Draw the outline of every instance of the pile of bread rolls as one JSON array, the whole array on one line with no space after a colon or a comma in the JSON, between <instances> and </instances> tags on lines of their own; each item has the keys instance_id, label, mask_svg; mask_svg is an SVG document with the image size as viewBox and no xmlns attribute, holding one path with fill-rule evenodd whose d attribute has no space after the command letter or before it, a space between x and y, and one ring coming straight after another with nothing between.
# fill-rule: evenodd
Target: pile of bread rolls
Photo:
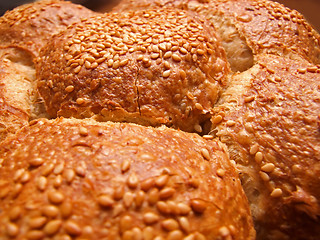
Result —
<instances>
[{"instance_id":1,"label":"pile of bread rolls","mask_svg":"<svg viewBox=\"0 0 320 240\"><path fill-rule=\"evenodd\" d=\"M301 14L278 3L267 0L123 0L108 13L94 12L79 5L59 0L42 0L16 8L0 16L0 239L48 239L199 240L246 240L319 239L320 231L320 36Z\"/></svg>"}]
</instances>

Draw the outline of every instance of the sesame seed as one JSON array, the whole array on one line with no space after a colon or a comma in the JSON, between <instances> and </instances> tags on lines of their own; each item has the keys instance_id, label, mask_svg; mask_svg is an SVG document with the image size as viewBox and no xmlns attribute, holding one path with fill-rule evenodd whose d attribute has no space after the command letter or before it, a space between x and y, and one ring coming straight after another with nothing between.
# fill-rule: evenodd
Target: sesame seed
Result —
<instances>
[{"instance_id":1,"label":"sesame seed","mask_svg":"<svg viewBox=\"0 0 320 240\"><path fill-rule=\"evenodd\" d=\"M148 178L150 179L147 179L142 182L141 181L140 187L143 191L147 192L148 191L155 185L155 180L152 178Z\"/></svg>"},{"instance_id":2,"label":"sesame seed","mask_svg":"<svg viewBox=\"0 0 320 240\"><path fill-rule=\"evenodd\" d=\"M133 188L133 189L137 187L139 180L136 174L134 173L132 173L129 177L127 181L127 183L129 187L129 188Z\"/></svg>"},{"instance_id":3,"label":"sesame seed","mask_svg":"<svg viewBox=\"0 0 320 240\"><path fill-rule=\"evenodd\" d=\"M307 71L313 73L317 72L318 69L317 66L310 66L312 67L307 67Z\"/></svg>"},{"instance_id":4,"label":"sesame seed","mask_svg":"<svg viewBox=\"0 0 320 240\"><path fill-rule=\"evenodd\" d=\"M230 233L229 229L225 226L219 228L219 232L221 236L226 237L230 235Z\"/></svg>"},{"instance_id":5,"label":"sesame seed","mask_svg":"<svg viewBox=\"0 0 320 240\"><path fill-rule=\"evenodd\" d=\"M82 136L87 136L88 134L88 129L82 126L80 126L79 129L79 134Z\"/></svg>"},{"instance_id":6,"label":"sesame seed","mask_svg":"<svg viewBox=\"0 0 320 240\"><path fill-rule=\"evenodd\" d=\"M67 183L71 183L73 180L75 176L75 173L73 169L66 169L64 172L64 176L67 182Z\"/></svg>"},{"instance_id":7,"label":"sesame seed","mask_svg":"<svg viewBox=\"0 0 320 240\"><path fill-rule=\"evenodd\" d=\"M221 122L223 118L221 115L217 115L212 118L212 122L213 124L217 124Z\"/></svg>"},{"instance_id":8,"label":"sesame seed","mask_svg":"<svg viewBox=\"0 0 320 240\"><path fill-rule=\"evenodd\" d=\"M91 67L91 63L89 61L85 61L85 67L88 69L92 68Z\"/></svg>"},{"instance_id":9,"label":"sesame seed","mask_svg":"<svg viewBox=\"0 0 320 240\"><path fill-rule=\"evenodd\" d=\"M175 231L171 231L168 235L166 239L169 240L182 240L184 236L184 234L179 230L173 230Z\"/></svg>"},{"instance_id":10,"label":"sesame seed","mask_svg":"<svg viewBox=\"0 0 320 240\"><path fill-rule=\"evenodd\" d=\"M62 221L60 220L53 220L49 222L45 225L45 226L43 230L45 234L49 235L53 235L58 232L62 224Z\"/></svg>"},{"instance_id":11,"label":"sesame seed","mask_svg":"<svg viewBox=\"0 0 320 240\"><path fill-rule=\"evenodd\" d=\"M22 213L22 210L20 206L16 206L12 208L9 213L9 218L11 221L15 221L15 220L19 219Z\"/></svg>"},{"instance_id":12,"label":"sesame seed","mask_svg":"<svg viewBox=\"0 0 320 240\"><path fill-rule=\"evenodd\" d=\"M253 101L255 97L253 96L248 96L244 98L244 102L247 103L252 102Z\"/></svg>"},{"instance_id":13,"label":"sesame seed","mask_svg":"<svg viewBox=\"0 0 320 240\"><path fill-rule=\"evenodd\" d=\"M188 218L184 217L180 217L179 219L179 223L181 227L182 230L187 233L190 231L190 224Z\"/></svg>"},{"instance_id":14,"label":"sesame seed","mask_svg":"<svg viewBox=\"0 0 320 240\"><path fill-rule=\"evenodd\" d=\"M270 173L270 172L274 171L275 167L276 166L272 163L268 163L263 166L261 168L262 171Z\"/></svg>"},{"instance_id":15,"label":"sesame seed","mask_svg":"<svg viewBox=\"0 0 320 240\"><path fill-rule=\"evenodd\" d=\"M63 202L64 200L64 195L61 193L57 191L51 191L48 193L48 197L49 201L55 204L59 204Z\"/></svg>"},{"instance_id":16,"label":"sesame seed","mask_svg":"<svg viewBox=\"0 0 320 240\"><path fill-rule=\"evenodd\" d=\"M162 228L163 228L168 231L172 231L177 229L179 228L179 224L176 220L172 219L165 219L167 220L163 220L161 223Z\"/></svg>"},{"instance_id":17,"label":"sesame seed","mask_svg":"<svg viewBox=\"0 0 320 240\"><path fill-rule=\"evenodd\" d=\"M80 105L81 105L86 101L82 98L77 98L76 103Z\"/></svg>"},{"instance_id":18,"label":"sesame seed","mask_svg":"<svg viewBox=\"0 0 320 240\"><path fill-rule=\"evenodd\" d=\"M305 68L298 68L297 70L298 72L303 74L307 72L307 69Z\"/></svg>"},{"instance_id":19,"label":"sesame seed","mask_svg":"<svg viewBox=\"0 0 320 240\"><path fill-rule=\"evenodd\" d=\"M161 55L158 53L154 53L150 55L151 59L156 59Z\"/></svg>"},{"instance_id":20,"label":"sesame seed","mask_svg":"<svg viewBox=\"0 0 320 240\"><path fill-rule=\"evenodd\" d=\"M273 190L270 195L272 197L276 198L281 197L283 192L282 191L280 188L277 188L273 189Z\"/></svg>"},{"instance_id":21,"label":"sesame seed","mask_svg":"<svg viewBox=\"0 0 320 240\"><path fill-rule=\"evenodd\" d=\"M128 64L129 60L130 59L123 59L125 60L121 60L120 63L120 67L123 67Z\"/></svg>"},{"instance_id":22,"label":"sesame seed","mask_svg":"<svg viewBox=\"0 0 320 240\"><path fill-rule=\"evenodd\" d=\"M48 205L44 207L43 207L42 211L45 216L49 217L54 218L59 214L59 210L56 206L52 205Z\"/></svg>"},{"instance_id":23,"label":"sesame seed","mask_svg":"<svg viewBox=\"0 0 320 240\"><path fill-rule=\"evenodd\" d=\"M201 151L202 156L206 159L204 160L210 160L210 155L209 151L205 148L202 148Z\"/></svg>"},{"instance_id":24,"label":"sesame seed","mask_svg":"<svg viewBox=\"0 0 320 240\"><path fill-rule=\"evenodd\" d=\"M163 63L165 68L168 69L172 68L171 67L170 63L168 61L164 61Z\"/></svg>"},{"instance_id":25,"label":"sesame seed","mask_svg":"<svg viewBox=\"0 0 320 240\"><path fill-rule=\"evenodd\" d=\"M170 76L170 70L167 70L163 72L163 77L167 78L168 77Z\"/></svg>"},{"instance_id":26,"label":"sesame seed","mask_svg":"<svg viewBox=\"0 0 320 240\"><path fill-rule=\"evenodd\" d=\"M199 199L192 199L190 202L191 207L193 210L194 211L198 213L202 213L206 210L207 206L207 205L203 200Z\"/></svg>"},{"instance_id":27,"label":"sesame seed","mask_svg":"<svg viewBox=\"0 0 320 240\"><path fill-rule=\"evenodd\" d=\"M130 169L131 161L126 159L127 160L124 160L121 164L121 170L123 173L129 170Z\"/></svg>"},{"instance_id":28,"label":"sesame seed","mask_svg":"<svg viewBox=\"0 0 320 240\"><path fill-rule=\"evenodd\" d=\"M180 56L177 54L172 54L172 59L177 62L180 62L182 60Z\"/></svg>"},{"instance_id":29,"label":"sesame seed","mask_svg":"<svg viewBox=\"0 0 320 240\"><path fill-rule=\"evenodd\" d=\"M33 167L37 167L43 164L45 160L42 158L39 157L31 159L28 161L31 166Z\"/></svg>"},{"instance_id":30,"label":"sesame seed","mask_svg":"<svg viewBox=\"0 0 320 240\"><path fill-rule=\"evenodd\" d=\"M23 173L20 179L20 182L23 183L27 183L30 179L30 173L26 171L26 172Z\"/></svg>"},{"instance_id":31,"label":"sesame seed","mask_svg":"<svg viewBox=\"0 0 320 240\"><path fill-rule=\"evenodd\" d=\"M179 70L180 77L183 81L186 77L186 74L184 70Z\"/></svg>"},{"instance_id":32,"label":"sesame seed","mask_svg":"<svg viewBox=\"0 0 320 240\"><path fill-rule=\"evenodd\" d=\"M225 170L224 170L220 168L218 169L217 170L217 174L219 177L223 177L225 174Z\"/></svg>"},{"instance_id":33,"label":"sesame seed","mask_svg":"<svg viewBox=\"0 0 320 240\"><path fill-rule=\"evenodd\" d=\"M136 195L135 199L135 203L137 208L141 207L145 199L145 194L141 189Z\"/></svg>"},{"instance_id":34,"label":"sesame seed","mask_svg":"<svg viewBox=\"0 0 320 240\"><path fill-rule=\"evenodd\" d=\"M68 234L75 236L76 235L80 235L82 232L82 230L79 225L75 222L71 220L69 220L64 224L64 228Z\"/></svg>"},{"instance_id":35,"label":"sesame seed","mask_svg":"<svg viewBox=\"0 0 320 240\"><path fill-rule=\"evenodd\" d=\"M121 216L120 223L120 229L123 233L124 232L127 230L131 229L133 224L133 220L131 216L127 215L126 215L122 217Z\"/></svg>"},{"instance_id":36,"label":"sesame seed","mask_svg":"<svg viewBox=\"0 0 320 240\"><path fill-rule=\"evenodd\" d=\"M167 175L162 175L158 177L157 178L155 181L155 185L159 188L160 188L164 187L167 183L169 179L169 176Z\"/></svg>"},{"instance_id":37,"label":"sesame seed","mask_svg":"<svg viewBox=\"0 0 320 240\"><path fill-rule=\"evenodd\" d=\"M196 51L198 55L204 55L205 53L206 52L202 49L197 49L197 51Z\"/></svg>"},{"instance_id":38,"label":"sesame seed","mask_svg":"<svg viewBox=\"0 0 320 240\"><path fill-rule=\"evenodd\" d=\"M261 163L261 162L263 159L263 153L261 152L256 152L255 155L255 160L257 163Z\"/></svg>"},{"instance_id":39,"label":"sesame seed","mask_svg":"<svg viewBox=\"0 0 320 240\"><path fill-rule=\"evenodd\" d=\"M72 203L69 201L65 201L65 203L64 201L60 207L61 216L64 218L67 218L71 216L73 207Z\"/></svg>"},{"instance_id":40,"label":"sesame seed","mask_svg":"<svg viewBox=\"0 0 320 240\"><path fill-rule=\"evenodd\" d=\"M184 47L180 47L179 50L182 54L187 54L188 52Z\"/></svg>"},{"instance_id":41,"label":"sesame seed","mask_svg":"<svg viewBox=\"0 0 320 240\"><path fill-rule=\"evenodd\" d=\"M152 224L156 223L159 219L159 216L156 214L152 212L148 212L144 214L143 217L143 221L147 224L149 225Z\"/></svg>"},{"instance_id":42,"label":"sesame seed","mask_svg":"<svg viewBox=\"0 0 320 240\"><path fill-rule=\"evenodd\" d=\"M157 204L155 203L158 201L159 197L159 190L156 188L152 188L149 193L148 196L148 203L151 205Z\"/></svg>"},{"instance_id":43,"label":"sesame seed","mask_svg":"<svg viewBox=\"0 0 320 240\"><path fill-rule=\"evenodd\" d=\"M80 72L81 68L80 64L79 66L78 66L74 69L74 73L76 73L76 74Z\"/></svg>"},{"instance_id":44,"label":"sesame seed","mask_svg":"<svg viewBox=\"0 0 320 240\"><path fill-rule=\"evenodd\" d=\"M74 90L74 86L70 85L66 87L65 90L65 91L70 93L71 92Z\"/></svg>"},{"instance_id":45,"label":"sesame seed","mask_svg":"<svg viewBox=\"0 0 320 240\"><path fill-rule=\"evenodd\" d=\"M163 57L165 59L170 58L172 56L172 52L170 51L169 51L165 53Z\"/></svg>"},{"instance_id":46,"label":"sesame seed","mask_svg":"<svg viewBox=\"0 0 320 240\"><path fill-rule=\"evenodd\" d=\"M227 126L230 127L234 126L236 123L236 122L232 120L228 120L226 123Z\"/></svg>"},{"instance_id":47,"label":"sesame seed","mask_svg":"<svg viewBox=\"0 0 320 240\"><path fill-rule=\"evenodd\" d=\"M175 194L176 190L174 188L170 187L167 187L163 189L159 192L159 195L160 199L167 199L171 197Z\"/></svg>"},{"instance_id":48,"label":"sesame seed","mask_svg":"<svg viewBox=\"0 0 320 240\"><path fill-rule=\"evenodd\" d=\"M32 240L34 240L43 239L45 236L44 232L41 230L30 230L32 231L28 231L26 235L27 239Z\"/></svg>"},{"instance_id":49,"label":"sesame seed","mask_svg":"<svg viewBox=\"0 0 320 240\"><path fill-rule=\"evenodd\" d=\"M44 191L46 187L47 183L47 178L43 176L41 176L37 179L36 183L37 187L40 191Z\"/></svg>"},{"instance_id":50,"label":"sesame seed","mask_svg":"<svg viewBox=\"0 0 320 240\"><path fill-rule=\"evenodd\" d=\"M211 135L203 135L202 137L206 140L212 140L214 137Z\"/></svg>"},{"instance_id":51,"label":"sesame seed","mask_svg":"<svg viewBox=\"0 0 320 240\"><path fill-rule=\"evenodd\" d=\"M268 180L269 182L270 178L268 174L264 172L260 171L259 173L262 180L267 182Z\"/></svg>"},{"instance_id":52,"label":"sesame seed","mask_svg":"<svg viewBox=\"0 0 320 240\"><path fill-rule=\"evenodd\" d=\"M255 144L251 146L249 151L251 155L255 155L258 151L259 149L259 145L257 144Z\"/></svg>"},{"instance_id":53,"label":"sesame seed","mask_svg":"<svg viewBox=\"0 0 320 240\"><path fill-rule=\"evenodd\" d=\"M13 237L17 236L19 233L19 229L17 225L13 223L10 223L10 222L6 224L6 231L8 236Z\"/></svg>"},{"instance_id":54,"label":"sesame seed","mask_svg":"<svg viewBox=\"0 0 320 240\"><path fill-rule=\"evenodd\" d=\"M123 197L123 202L125 207L128 208L132 205L134 198L133 194L130 192L126 192Z\"/></svg>"},{"instance_id":55,"label":"sesame seed","mask_svg":"<svg viewBox=\"0 0 320 240\"><path fill-rule=\"evenodd\" d=\"M43 227L47 221L47 218L42 216L38 217L35 217L30 219L29 222L29 227L32 229L37 229Z\"/></svg>"},{"instance_id":56,"label":"sesame seed","mask_svg":"<svg viewBox=\"0 0 320 240\"><path fill-rule=\"evenodd\" d=\"M199 103L195 103L195 108L202 111L203 110L204 110L203 106Z\"/></svg>"}]
</instances>

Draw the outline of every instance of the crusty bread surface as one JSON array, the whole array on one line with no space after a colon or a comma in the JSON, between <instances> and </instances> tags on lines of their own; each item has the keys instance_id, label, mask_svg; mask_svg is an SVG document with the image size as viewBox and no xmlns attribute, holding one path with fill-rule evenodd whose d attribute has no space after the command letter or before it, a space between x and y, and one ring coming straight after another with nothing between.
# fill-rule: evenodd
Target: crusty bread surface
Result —
<instances>
[{"instance_id":1,"label":"crusty bread surface","mask_svg":"<svg viewBox=\"0 0 320 240\"><path fill-rule=\"evenodd\" d=\"M39 91L45 102L49 114L53 117L59 116L83 118L95 116L98 120L126 121L138 123L144 125L158 126L163 124L191 132L195 131L202 132L201 126L209 117L209 113L219 96L221 90L225 83L226 76L229 71L229 66L223 49L209 26L197 19L196 15L190 15L183 11L170 9L172 10L150 10L99 15L85 20L78 24L71 26L65 31L55 36L43 50L37 63L37 78Z\"/></svg>"},{"instance_id":2,"label":"crusty bread surface","mask_svg":"<svg viewBox=\"0 0 320 240\"><path fill-rule=\"evenodd\" d=\"M2 161L0 169L0 196L1 200L0 211L0 236L4 239L41 239L74 239L155 239L184 239L254 239L255 234L248 204L234 166L229 160L225 146L216 140L206 140L198 135L162 127L154 128L125 123L98 123L93 120L83 120L58 118L54 120L34 120L30 126L24 128L15 135L6 139L0 147Z\"/></svg>"}]
</instances>

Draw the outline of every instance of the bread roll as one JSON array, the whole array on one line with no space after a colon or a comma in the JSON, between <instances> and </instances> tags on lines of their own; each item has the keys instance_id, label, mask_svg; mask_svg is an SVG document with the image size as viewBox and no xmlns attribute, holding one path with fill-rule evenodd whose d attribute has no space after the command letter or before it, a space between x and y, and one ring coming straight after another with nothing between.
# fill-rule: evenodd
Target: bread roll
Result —
<instances>
[{"instance_id":1,"label":"bread roll","mask_svg":"<svg viewBox=\"0 0 320 240\"><path fill-rule=\"evenodd\" d=\"M79 5L68 2L53 0L45 0L23 5L5 13L0 19L0 83L1 87L0 98L0 142L9 134L13 133L34 118L44 117L48 117L41 100L36 89L35 78L35 69L33 61L34 57L38 56L40 48L44 46L52 35L67 27L67 25L80 20L81 17L93 15L93 12Z\"/></svg>"},{"instance_id":2,"label":"bread roll","mask_svg":"<svg viewBox=\"0 0 320 240\"><path fill-rule=\"evenodd\" d=\"M246 70L253 66L256 54L266 53L273 54L294 59L306 59L310 62L316 64L320 64L320 36L305 19L301 14L282 5L276 2L267 0L197 0L189 1L185 0L171 1L142 1L122 0L119 5L114 8L114 11L122 11L126 9L166 6L170 7L174 6L197 12L199 15L213 23L225 49L232 70L236 72Z\"/></svg>"},{"instance_id":3,"label":"bread roll","mask_svg":"<svg viewBox=\"0 0 320 240\"><path fill-rule=\"evenodd\" d=\"M99 123L89 119L82 120L58 118L52 121L43 119L32 122L30 126L24 128L14 136L6 139L0 147L0 154L2 162L0 169L0 239L159 239L254 239L255 234L247 201L233 164L229 161L225 146L216 140L208 141L197 135L162 127L157 129L124 123Z\"/></svg>"},{"instance_id":4,"label":"bread roll","mask_svg":"<svg viewBox=\"0 0 320 240\"><path fill-rule=\"evenodd\" d=\"M21 49L13 48L1 48L0 51L0 142L9 135L16 132L20 128L27 123L31 114L36 95L34 91L33 82L35 79L35 69L34 69L31 55Z\"/></svg>"},{"instance_id":5,"label":"bread roll","mask_svg":"<svg viewBox=\"0 0 320 240\"><path fill-rule=\"evenodd\" d=\"M234 75L230 86L222 95L215 109L213 119L213 134L219 137L221 141L227 144L231 159L237 162L244 189L249 199L256 226L258 239L318 239L320 232L320 178L320 130L320 69L306 62L291 60L272 55L260 55L256 65L247 71Z\"/></svg>"},{"instance_id":6,"label":"bread roll","mask_svg":"<svg viewBox=\"0 0 320 240\"><path fill-rule=\"evenodd\" d=\"M196 130L202 132L201 125L210 117L209 113L215 103L224 84L229 68L224 51L216 39L214 31L205 23L199 20L196 15L190 15L183 11L177 10L155 10L118 13L98 15L71 26L65 31L55 35L42 51L36 65L38 86L39 91L44 100L49 114L53 117L60 116L81 118L94 117L100 121L122 121L138 123L144 125L158 126L163 124L191 132Z\"/></svg>"},{"instance_id":7,"label":"bread roll","mask_svg":"<svg viewBox=\"0 0 320 240\"><path fill-rule=\"evenodd\" d=\"M90 16L94 14L92 11L80 5L73 4L67 1L53 0L42 0L20 6L10 11L7 11L0 19L0 46L8 46L12 47L17 46L30 51L34 56L38 56L39 50L46 44L48 40L53 34L57 33L65 28L69 25L80 20L81 18Z\"/></svg>"}]
</instances>

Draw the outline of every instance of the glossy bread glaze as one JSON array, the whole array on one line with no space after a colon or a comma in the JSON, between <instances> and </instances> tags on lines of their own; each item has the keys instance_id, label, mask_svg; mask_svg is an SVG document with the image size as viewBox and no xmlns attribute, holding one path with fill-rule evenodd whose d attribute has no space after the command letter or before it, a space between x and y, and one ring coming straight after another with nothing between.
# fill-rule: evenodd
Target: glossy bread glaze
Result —
<instances>
[{"instance_id":1,"label":"glossy bread glaze","mask_svg":"<svg viewBox=\"0 0 320 240\"><path fill-rule=\"evenodd\" d=\"M1 145L0 190L0 236L4 239L38 239L42 238L59 239L83 238L88 239L166 239L206 239L254 239L255 234L248 204L234 166L230 161L224 145L215 140L206 140L197 135L167 128L151 128L125 123L98 123L93 120L82 120L58 118L54 120L36 120L13 137L8 139Z\"/></svg>"}]
</instances>

